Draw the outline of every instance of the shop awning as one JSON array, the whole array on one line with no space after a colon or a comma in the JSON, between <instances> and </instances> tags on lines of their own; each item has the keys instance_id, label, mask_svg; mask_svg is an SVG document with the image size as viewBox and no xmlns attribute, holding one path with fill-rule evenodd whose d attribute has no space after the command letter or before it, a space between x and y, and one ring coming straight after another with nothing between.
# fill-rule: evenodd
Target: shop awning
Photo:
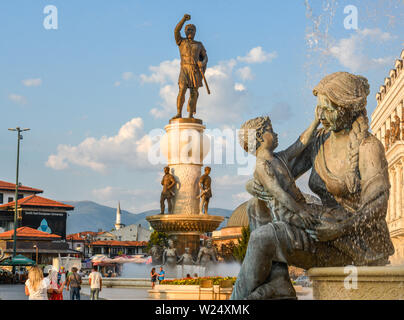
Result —
<instances>
[{"instance_id":1,"label":"shop awning","mask_svg":"<svg viewBox=\"0 0 404 320\"><path fill-rule=\"evenodd\" d=\"M0 266L29 266L37 264L32 260L22 255L17 255L13 258L8 258L0 262Z\"/></svg>"}]
</instances>

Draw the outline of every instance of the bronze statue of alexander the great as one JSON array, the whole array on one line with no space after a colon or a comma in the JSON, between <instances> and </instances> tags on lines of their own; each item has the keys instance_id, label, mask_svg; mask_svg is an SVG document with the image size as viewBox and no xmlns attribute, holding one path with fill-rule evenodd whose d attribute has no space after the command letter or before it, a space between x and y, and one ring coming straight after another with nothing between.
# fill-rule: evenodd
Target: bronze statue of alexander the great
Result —
<instances>
[{"instance_id":1,"label":"bronze statue of alexander the great","mask_svg":"<svg viewBox=\"0 0 404 320\"><path fill-rule=\"evenodd\" d=\"M198 90L203 85L202 81L204 81L208 91L210 94L204 75L206 68L208 59L205 48L201 42L194 40L196 29L195 25L189 23L185 28L186 39L182 37L180 32L185 22L191 19L190 15L186 14L177 25L174 32L176 42L179 48L181 59L181 67L178 81L179 87L179 91L177 99L177 115L172 118L182 118L182 110L185 99L185 95L188 87L190 91L187 110L189 113L189 118L193 118L193 116L196 112L196 108L197 100L199 95Z\"/></svg>"}]
</instances>

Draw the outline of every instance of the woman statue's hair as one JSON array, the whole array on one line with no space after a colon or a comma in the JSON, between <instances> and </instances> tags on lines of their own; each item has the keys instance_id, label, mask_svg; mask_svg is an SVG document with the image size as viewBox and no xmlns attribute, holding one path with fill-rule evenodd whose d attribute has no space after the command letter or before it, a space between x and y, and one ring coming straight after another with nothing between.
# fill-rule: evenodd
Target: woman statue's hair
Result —
<instances>
[{"instance_id":1,"label":"woman statue's hair","mask_svg":"<svg viewBox=\"0 0 404 320\"><path fill-rule=\"evenodd\" d=\"M367 96L369 95L369 85L367 80L364 76L355 75L345 72L336 72L323 78L313 90L313 94L316 96L320 94L327 96L331 101L339 107L345 109L350 112L351 128L349 135L349 154L350 168L346 175L345 182L350 193L355 193L359 191L360 185L360 178L358 166L359 156L359 147L361 143L369 134L369 123L366 111Z\"/></svg>"},{"instance_id":2,"label":"woman statue's hair","mask_svg":"<svg viewBox=\"0 0 404 320\"><path fill-rule=\"evenodd\" d=\"M272 128L271 119L267 116L262 116L247 121L242 125L239 134L239 142L241 146L245 151L250 153L254 155L256 154L256 150L260 147L262 141L262 137L265 131Z\"/></svg>"}]
</instances>

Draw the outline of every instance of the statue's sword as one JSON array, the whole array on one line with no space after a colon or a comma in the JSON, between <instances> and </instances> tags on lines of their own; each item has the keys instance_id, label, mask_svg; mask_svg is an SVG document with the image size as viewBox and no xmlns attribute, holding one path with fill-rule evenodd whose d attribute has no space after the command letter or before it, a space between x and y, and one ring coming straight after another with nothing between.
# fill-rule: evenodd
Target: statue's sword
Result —
<instances>
[{"instance_id":1,"label":"statue's sword","mask_svg":"<svg viewBox=\"0 0 404 320\"><path fill-rule=\"evenodd\" d=\"M205 84L207 91L208 94L210 94L210 90L206 79L203 71L201 67L200 68L198 64L199 71L201 72L203 80Z\"/></svg>"}]
</instances>

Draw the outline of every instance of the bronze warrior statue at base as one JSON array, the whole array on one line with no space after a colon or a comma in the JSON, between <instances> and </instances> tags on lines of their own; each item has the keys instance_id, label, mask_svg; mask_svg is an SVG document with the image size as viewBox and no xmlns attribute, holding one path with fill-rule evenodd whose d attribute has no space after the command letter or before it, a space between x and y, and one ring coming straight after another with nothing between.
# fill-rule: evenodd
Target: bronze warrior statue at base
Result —
<instances>
[{"instance_id":1,"label":"bronze warrior statue at base","mask_svg":"<svg viewBox=\"0 0 404 320\"><path fill-rule=\"evenodd\" d=\"M165 208L165 200L167 200L168 206L168 212L170 215L173 211L172 204L174 196L175 196L174 189L173 189L176 183L174 176L170 173L170 168L165 166L164 171L165 174L162 179L161 184L163 186L163 190L161 194L160 202L161 210L160 214L164 214Z\"/></svg>"},{"instance_id":2,"label":"bronze warrior statue at base","mask_svg":"<svg viewBox=\"0 0 404 320\"><path fill-rule=\"evenodd\" d=\"M205 172L201 177L199 180L199 185L201 193L198 197L199 199L200 197L200 214L208 214L208 209L209 201L212 196L211 185L211 178L209 175L211 171L211 167L205 167Z\"/></svg>"}]
</instances>

